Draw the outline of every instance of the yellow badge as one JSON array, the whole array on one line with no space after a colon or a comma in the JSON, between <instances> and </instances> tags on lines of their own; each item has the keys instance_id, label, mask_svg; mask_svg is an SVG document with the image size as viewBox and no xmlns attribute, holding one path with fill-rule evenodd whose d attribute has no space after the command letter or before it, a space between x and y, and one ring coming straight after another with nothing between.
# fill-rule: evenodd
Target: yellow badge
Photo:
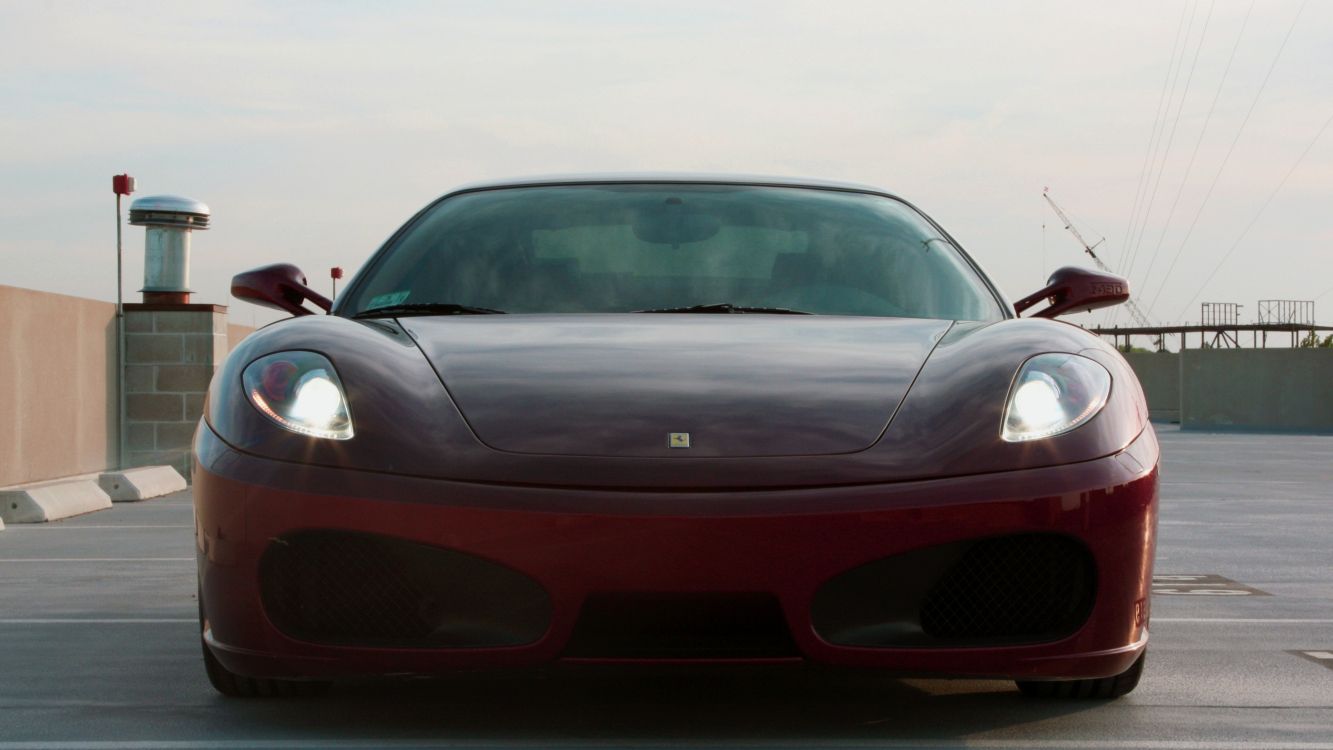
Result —
<instances>
[{"instance_id":1,"label":"yellow badge","mask_svg":"<svg viewBox=\"0 0 1333 750\"><path fill-rule=\"evenodd\" d=\"M690 433L678 433L674 432L669 434L668 446L671 448L690 448Z\"/></svg>"}]
</instances>

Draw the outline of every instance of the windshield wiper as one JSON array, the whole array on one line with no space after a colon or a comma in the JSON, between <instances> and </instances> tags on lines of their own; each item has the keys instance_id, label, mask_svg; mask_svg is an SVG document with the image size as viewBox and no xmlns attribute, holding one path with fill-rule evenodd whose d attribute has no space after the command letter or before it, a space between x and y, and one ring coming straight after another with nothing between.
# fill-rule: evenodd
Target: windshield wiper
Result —
<instances>
[{"instance_id":1,"label":"windshield wiper","mask_svg":"<svg viewBox=\"0 0 1333 750\"><path fill-rule=\"evenodd\" d=\"M809 315L813 313L785 308L740 306L729 303L715 303L681 307L638 310L633 312L642 313L693 313L716 314L741 314L748 313Z\"/></svg>"},{"instance_id":2,"label":"windshield wiper","mask_svg":"<svg viewBox=\"0 0 1333 750\"><path fill-rule=\"evenodd\" d=\"M356 318L394 317L427 315L504 314L502 310L448 303L405 303L384 306L362 311L351 317Z\"/></svg>"}]
</instances>

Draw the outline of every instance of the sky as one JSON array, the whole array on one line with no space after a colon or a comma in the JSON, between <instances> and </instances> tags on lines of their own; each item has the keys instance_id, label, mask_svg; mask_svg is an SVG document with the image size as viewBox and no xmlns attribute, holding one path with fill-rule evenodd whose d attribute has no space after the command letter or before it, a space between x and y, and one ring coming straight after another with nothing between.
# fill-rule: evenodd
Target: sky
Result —
<instances>
[{"instance_id":1,"label":"sky","mask_svg":"<svg viewBox=\"0 0 1333 750\"><path fill-rule=\"evenodd\" d=\"M115 299L115 218L110 176L126 171L138 179L137 195L182 194L210 205L214 227L193 237L193 301L232 305L235 323L265 323L281 315L228 297L231 275L269 262L295 262L327 294L331 265L353 273L400 223L453 186L474 180L565 172L670 170L807 176L872 184L911 200L955 236L1012 301L1040 288L1050 270L1090 260L1041 197L1046 188L1111 267L1129 276L1138 304L1155 324L1198 320L1200 301L1241 303L1243 321L1253 321L1260 299L1314 299L1321 323L1333 316L1333 2L1293 0L872 2L414 2L28 3L0 0L0 283L105 300ZM132 302L143 282L143 229L125 227L125 292ZM1081 323L1130 322L1122 309L1071 318Z\"/></svg>"}]
</instances>

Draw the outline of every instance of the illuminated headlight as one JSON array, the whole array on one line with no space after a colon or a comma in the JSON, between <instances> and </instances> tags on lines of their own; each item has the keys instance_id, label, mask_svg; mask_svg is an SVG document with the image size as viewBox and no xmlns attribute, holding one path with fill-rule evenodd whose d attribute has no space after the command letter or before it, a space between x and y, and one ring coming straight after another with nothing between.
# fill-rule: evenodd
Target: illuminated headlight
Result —
<instances>
[{"instance_id":1,"label":"illuminated headlight","mask_svg":"<svg viewBox=\"0 0 1333 750\"><path fill-rule=\"evenodd\" d=\"M1010 390L1003 423L1002 438L1010 443L1042 439L1070 431L1092 418L1103 408L1110 394L1111 375L1102 365L1088 358L1072 354L1049 353L1032 357L1023 364Z\"/></svg>"},{"instance_id":2,"label":"illuminated headlight","mask_svg":"<svg viewBox=\"0 0 1333 750\"><path fill-rule=\"evenodd\" d=\"M340 440L351 439L354 433L342 385L331 363L323 355L305 351L291 351L273 354L257 359L246 367L242 375L243 387L250 402L262 413L280 426L293 432L313 437Z\"/></svg>"}]
</instances>

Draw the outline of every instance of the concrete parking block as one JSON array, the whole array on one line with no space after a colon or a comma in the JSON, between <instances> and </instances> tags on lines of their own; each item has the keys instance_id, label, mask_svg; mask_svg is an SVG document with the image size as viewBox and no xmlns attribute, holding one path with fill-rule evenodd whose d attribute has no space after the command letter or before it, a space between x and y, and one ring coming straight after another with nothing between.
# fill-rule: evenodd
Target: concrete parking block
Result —
<instances>
[{"instance_id":1,"label":"concrete parking block","mask_svg":"<svg viewBox=\"0 0 1333 750\"><path fill-rule=\"evenodd\" d=\"M169 494L186 489L187 485L186 480L172 467L163 465L132 468L120 471L104 472L98 476L98 484L113 502L133 502Z\"/></svg>"},{"instance_id":2,"label":"concrete parking block","mask_svg":"<svg viewBox=\"0 0 1333 750\"><path fill-rule=\"evenodd\" d=\"M0 521L8 523L42 523L110 508L112 504L109 496L92 479L82 478L10 488L0 489Z\"/></svg>"}]
</instances>

